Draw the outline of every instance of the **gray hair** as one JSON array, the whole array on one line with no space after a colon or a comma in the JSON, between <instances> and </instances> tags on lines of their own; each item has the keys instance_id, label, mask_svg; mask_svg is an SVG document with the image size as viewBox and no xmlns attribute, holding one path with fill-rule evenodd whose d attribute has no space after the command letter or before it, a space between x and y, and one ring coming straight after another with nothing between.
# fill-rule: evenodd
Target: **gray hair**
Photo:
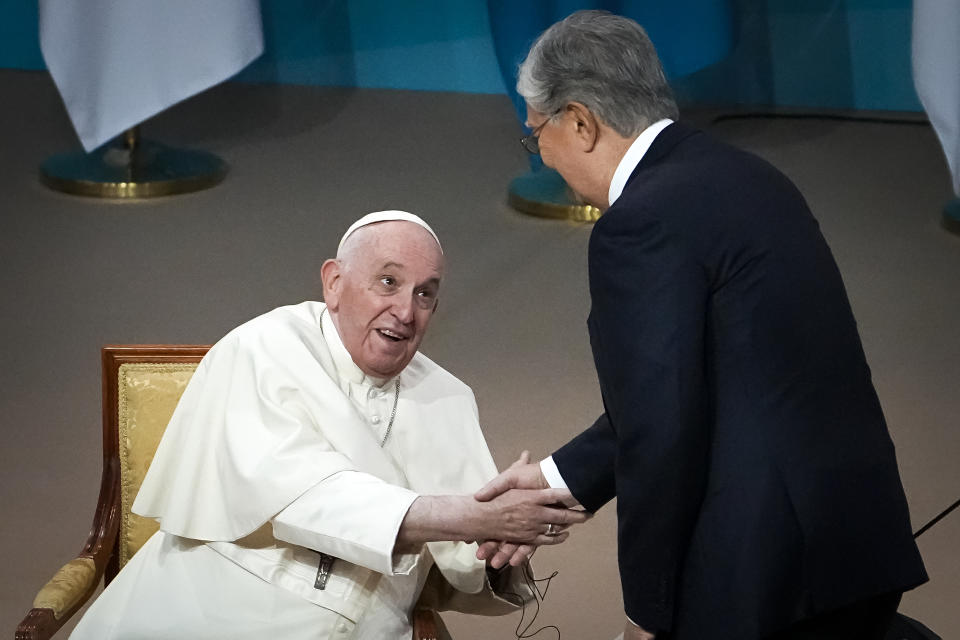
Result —
<instances>
[{"instance_id":1,"label":"gray hair","mask_svg":"<svg viewBox=\"0 0 960 640\"><path fill-rule=\"evenodd\" d=\"M548 28L535 42L519 68L517 90L532 108L551 117L558 113L570 102L580 102L623 137L635 136L652 123L664 118L678 119L678 110L655 49L643 28L633 20L604 11L587 10L576 12Z\"/></svg>"}]
</instances>

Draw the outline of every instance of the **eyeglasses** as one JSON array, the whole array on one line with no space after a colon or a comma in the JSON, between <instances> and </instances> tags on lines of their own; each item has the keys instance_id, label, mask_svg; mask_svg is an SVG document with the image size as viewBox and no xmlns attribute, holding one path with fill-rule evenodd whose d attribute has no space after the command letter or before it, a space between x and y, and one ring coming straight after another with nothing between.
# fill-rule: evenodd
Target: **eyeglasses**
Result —
<instances>
[{"instance_id":1,"label":"eyeglasses","mask_svg":"<svg viewBox=\"0 0 960 640\"><path fill-rule=\"evenodd\" d=\"M537 155L540 153L539 142L540 131L549 123L551 119L557 115L560 111L558 110L549 116L528 135L521 138L520 143L527 152L533 155Z\"/></svg>"}]
</instances>

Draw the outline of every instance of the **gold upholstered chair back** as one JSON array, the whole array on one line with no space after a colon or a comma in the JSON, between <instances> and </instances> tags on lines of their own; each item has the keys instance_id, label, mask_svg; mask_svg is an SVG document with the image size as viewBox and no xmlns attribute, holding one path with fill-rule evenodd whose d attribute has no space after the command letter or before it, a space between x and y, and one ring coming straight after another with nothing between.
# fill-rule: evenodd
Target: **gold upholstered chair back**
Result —
<instances>
[{"instance_id":1,"label":"gold upholstered chair back","mask_svg":"<svg viewBox=\"0 0 960 640\"><path fill-rule=\"evenodd\" d=\"M155 361L154 357L141 361L129 361L118 364L116 378L117 393L116 412L120 487L120 517L116 551L116 570L121 569L159 527L156 521L132 513L131 508L167 425L182 394L198 365L198 361ZM113 578L108 568L107 579Z\"/></svg>"},{"instance_id":2,"label":"gold upholstered chair back","mask_svg":"<svg viewBox=\"0 0 960 640\"><path fill-rule=\"evenodd\" d=\"M102 349L103 411L103 451L105 464L97 515L101 515L101 505L110 504L115 516L100 526L95 520L92 536L100 529L115 529L108 561L102 570L106 585L158 528L156 521L132 514L131 507L169 421L185 388L202 358L209 349L209 345L109 345Z\"/></svg>"}]
</instances>

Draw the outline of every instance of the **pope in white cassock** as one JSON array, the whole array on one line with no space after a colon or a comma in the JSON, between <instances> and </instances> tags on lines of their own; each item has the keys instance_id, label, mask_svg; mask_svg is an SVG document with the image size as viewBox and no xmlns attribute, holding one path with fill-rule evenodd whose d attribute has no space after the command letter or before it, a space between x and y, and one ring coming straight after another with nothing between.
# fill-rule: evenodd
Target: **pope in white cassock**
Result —
<instances>
[{"instance_id":1,"label":"pope in white cassock","mask_svg":"<svg viewBox=\"0 0 960 640\"><path fill-rule=\"evenodd\" d=\"M444 256L435 234L423 220L409 213L391 211L365 215L346 232L334 259L325 261L321 271L325 303L313 302L278 308L235 329L217 343L199 365L170 421L132 510L158 520L161 528L133 557L78 624L71 638L160 638L409 639L410 613L419 598L438 608L486 614L505 614L532 596L519 567L489 568L476 556L478 540L508 540L534 546L564 541L568 525L587 519L584 513L551 507L569 497L559 490L510 492L491 502L477 503L471 495L498 473L478 425L477 409L471 389L417 350L437 305Z\"/></svg>"}]
</instances>

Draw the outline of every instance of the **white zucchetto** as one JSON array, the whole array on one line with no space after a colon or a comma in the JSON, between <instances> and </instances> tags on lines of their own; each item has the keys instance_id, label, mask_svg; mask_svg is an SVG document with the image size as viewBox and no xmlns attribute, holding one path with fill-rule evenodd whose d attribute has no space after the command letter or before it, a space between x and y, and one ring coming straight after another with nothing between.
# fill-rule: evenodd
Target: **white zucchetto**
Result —
<instances>
[{"instance_id":1,"label":"white zucchetto","mask_svg":"<svg viewBox=\"0 0 960 640\"><path fill-rule=\"evenodd\" d=\"M441 252L443 252L439 239L436 234L424 220L415 214L397 210L389 210L385 211L373 212L360 218L349 227L340 240L337 251L338 255L348 237L357 230L362 227L380 222L395 221L404 221L411 222L420 226L429 232L436 241Z\"/></svg>"}]
</instances>

